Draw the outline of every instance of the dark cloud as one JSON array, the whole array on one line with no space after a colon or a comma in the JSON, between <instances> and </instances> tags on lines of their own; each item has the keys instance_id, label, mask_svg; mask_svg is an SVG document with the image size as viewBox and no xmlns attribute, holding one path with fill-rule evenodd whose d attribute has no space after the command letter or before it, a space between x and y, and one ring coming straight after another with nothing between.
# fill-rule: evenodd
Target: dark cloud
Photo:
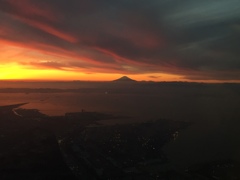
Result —
<instances>
[{"instance_id":1,"label":"dark cloud","mask_svg":"<svg viewBox=\"0 0 240 180\"><path fill-rule=\"evenodd\" d=\"M64 63L55 61L44 65L60 68L79 67L99 71L112 72L137 73L148 73L153 72L175 74L181 75L188 79L199 80L213 79L236 80L240 80L240 1L236 0L204 0L200 1L186 0L151 0L147 1L139 0L63 0L44 0L40 1L36 0L18 0L0 0L0 27L5 30L0 31L0 38L10 42L18 43L19 45L31 47L45 52L71 58L71 60L66 59Z\"/></svg>"}]
</instances>

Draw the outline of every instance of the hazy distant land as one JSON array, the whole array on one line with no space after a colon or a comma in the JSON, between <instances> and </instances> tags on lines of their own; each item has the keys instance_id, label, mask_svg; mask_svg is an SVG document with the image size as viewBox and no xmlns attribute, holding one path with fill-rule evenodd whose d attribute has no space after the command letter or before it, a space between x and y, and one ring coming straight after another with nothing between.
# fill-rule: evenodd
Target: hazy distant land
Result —
<instances>
[{"instance_id":1,"label":"hazy distant land","mask_svg":"<svg viewBox=\"0 0 240 180\"><path fill-rule=\"evenodd\" d=\"M84 169L95 177L101 178L108 177L114 177L132 172L137 178L141 169L159 166L155 172L144 170L162 178L171 177L181 177L190 179L196 176L205 178L214 176L219 177L239 177L238 171L240 158L240 149L239 145L240 137L239 125L240 113L239 109L240 103L240 84L231 83L215 84L179 82L137 82L125 78L119 81L107 82L31 82L7 84L0 88L0 106L22 103L26 102L29 104L22 104L23 109L15 107L14 114L8 114L2 109L1 122L2 132L12 134L27 130L26 135L30 135L33 128L41 128L33 137L38 139L38 133L54 142L53 138L57 137L58 143L67 158L68 167L72 167L71 172L77 173L80 178L82 171L75 168ZM128 161L133 157L129 144L125 143L127 138L133 149L143 144L147 137L151 137L148 146L154 148L154 152L138 149L134 162ZM90 159L97 156L109 173L110 171L108 163L114 163L114 174L109 174L99 167L98 162ZM155 149L161 156L152 157L155 161L146 161L141 159L147 151L154 156ZM62 164L66 177L70 171ZM109 157L101 158L106 155L108 151L114 151ZM157 149L155 142L163 142ZM119 152L113 149L119 146L121 147ZM124 171L119 171L119 167L124 167ZM216 174L207 173L209 169ZM95 152L98 147L101 153ZM143 168L144 162L148 165ZM125 161L130 167L124 165ZM51 132L45 132L42 128ZM135 140L140 138L139 143ZM150 175L145 173L144 177ZM118 159L121 155L124 158ZM76 157L79 160L73 161ZM105 142L105 146L100 145ZM86 153L89 158L85 158ZM82 176L87 176L86 172ZM135 167L138 163L142 164ZM3 138L1 143L5 142ZM124 155L125 151L129 153ZM52 132L54 137L50 135Z\"/></svg>"}]
</instances>

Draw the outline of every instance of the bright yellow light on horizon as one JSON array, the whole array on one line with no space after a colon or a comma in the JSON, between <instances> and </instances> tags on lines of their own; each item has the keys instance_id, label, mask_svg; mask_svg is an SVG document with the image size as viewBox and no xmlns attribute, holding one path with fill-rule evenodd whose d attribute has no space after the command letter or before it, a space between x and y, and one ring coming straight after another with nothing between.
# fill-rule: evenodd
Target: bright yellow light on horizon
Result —
<instances>
[{"instance_id":1,"label":"bright yellow light on horizon","mask_svg":"<svg viewBox=\"0 0 240 180\"><path fill-rule=\"evenodd\" d=\"M76 73L70 71L67 72L55 69L33 69L27 68L23 66L19 65L15 63L10 63L12 64L8 64L0 65L0 79L3 80L66 80L71 78L76 77ZM77 73L80 75L81 75L81 73Z\"/></svg>"},{"instance_id":2,"label":"bright yellow light on horizon","mask_svg":"<svg viewBox=\"0 0 240 180\"><path fill-rule=\"evenodd\" d=\"M55 69L33 69L27 68L24 66L20 65L16 63L12 63L8 64L0 65L0 80L37 80L48 81L53 80L62 81L60 80L67 81L75 80L96 81L105 81L112 80L119 77L121 75L117 74L96 73L94 73L88 74L83 72L71 71L67 71Z\"/></svg>"},{"instance_id":3,"label":"bright yellow light on horizon","mask_svg":"<svg viewBox=\"0 0 240 180\"><path fill-rule=\"evenodd\" d=\"M66 57L57 56L43 53L40 51L23 47L9 43L0 41L0 80L31 80L52 81L50 80L59 81L70 81L74 80L95 81L109 81L120 78L121 76L126 75L133 79L140 81L144 80L149 81L149 80L156 81L179 81L184 79L181 76L161 73L133 74L110 73L104 72L100 73L96 72L98 70L91 69L87 71L84 69L67 69L63 70L59 69L54 69L50 67L36 67L39 65L34 66L33 62L49 61L58 62L64 62ZM73 61L76 59L72 59Z\"/></svg>"},{"instance_id":4,"label":"bright yellow light on horizon","mask_svg":"<svg viewBox=\"0 0 240 180\"><path fill-rule=\"evenodd\" d=\"M87 73L75 71L67 71L55 69L32 69L16 63L8 63L10 64L6 64L0 65L0 79L3 80L41 80L46 81L53 80L62 81L60 80L67 81L75 80L94 81L110 81L118 78L126 74L112 73L113 74L105 73ZM141 81L142 80L164 81L175 81L180 80L180 77L175 75L162 74L158 74L154 73L156 74L147 74L129 75L130 78Z\"/></svg>"}]
</instances>

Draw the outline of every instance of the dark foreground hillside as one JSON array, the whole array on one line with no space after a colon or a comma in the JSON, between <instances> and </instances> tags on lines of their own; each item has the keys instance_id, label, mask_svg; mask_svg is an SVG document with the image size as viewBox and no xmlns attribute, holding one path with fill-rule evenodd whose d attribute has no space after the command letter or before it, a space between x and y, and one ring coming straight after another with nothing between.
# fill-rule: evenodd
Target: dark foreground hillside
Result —
<instances>
[{"instance_id":1,"label":"dark foreground hillside","mask_svg":"<svg viewBox=\"0 0 240 180\"><path fill-rule=\"evenodd\" d=\"M11 113L1 115L0 126L0 142L1 146L0 151L0 179L3 180L21 179L30 180L36 179L37 180L48 180L57 179L61 180L70 179L76 179L72 173L69 168L64 161L57 142L56 136L50 131L44 128L41 123L37 121L33 118L24 118Z\"/></svg>"},{"instance_id":2,"label":"dark foreground hillside","mask_svg":"<svg viewBox=\"0 0 240 180\"><path fill-rule=\"evenodd\" d=\"M65 116L47 116L34 109L24 109L18 108L18 105L1 108L0 131L0 180L7 180L23 179L28 180L51 180L55 179L62 180L87 179L85 180L98 179L174 179L240 179L239 171L240 167L239 163L231 159L197 164L186 169L180 172L169 165L169 159L161 149L165 144L178 138L179 133L184 129L188 128L191 124L186 122L163 119L127 124L101 125L99 120L111 120L124 118L95 112L86 112L66 113Z\"/></svg>"}]
</instances>

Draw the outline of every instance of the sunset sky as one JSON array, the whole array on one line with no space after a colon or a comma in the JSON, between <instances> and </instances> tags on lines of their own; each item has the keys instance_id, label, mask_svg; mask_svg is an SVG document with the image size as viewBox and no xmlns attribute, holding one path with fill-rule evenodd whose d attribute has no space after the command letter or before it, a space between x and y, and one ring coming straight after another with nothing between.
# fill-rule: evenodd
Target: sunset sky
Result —
<instances>
[{"instance_id":1,"label":"sunset sky","mask_svg":"<svg viewBox=\"0 0 240 180\"><path fill-rule=\"evenodd\" d=\"M84 80L101 81L115 79L123 75L127 75L134 79L141 80L166 81L192 81L215 82L240 82L240 0L234 0L128 0L0 0L0 79L61 80Z\"/></svg>"}]
</instances>

